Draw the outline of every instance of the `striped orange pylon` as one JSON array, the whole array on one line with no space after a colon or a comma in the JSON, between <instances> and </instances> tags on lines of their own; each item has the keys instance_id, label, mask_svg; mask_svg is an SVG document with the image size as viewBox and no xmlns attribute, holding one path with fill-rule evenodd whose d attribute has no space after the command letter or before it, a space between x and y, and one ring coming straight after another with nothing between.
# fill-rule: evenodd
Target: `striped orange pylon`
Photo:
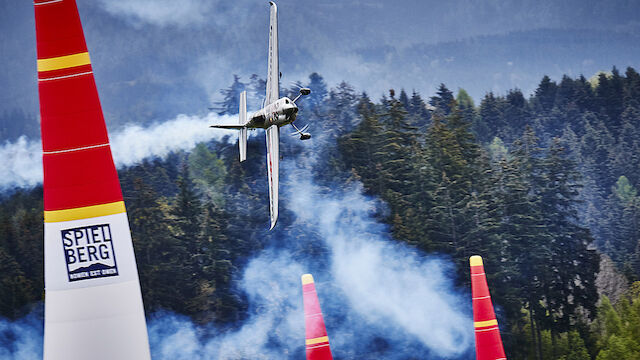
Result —
<instances>
[{"instance_id":1,"label":"striped orange pylon","mask_svg":"<svg viewBox=\"0 0 640 360\"><path fill-rule=\"evenodd\" d=\"M484 270L482 257L475 255L470 257L471 278L472 292L472 298L476 346L476 360L493 360L506 359L497 321L491 299Z\"/></svg>"},{"instance_id":2,"label":"striped orange pylon","mask_svg":"<svg viewBox=\"0 0 640 360\"><path fill-rule=\"evenodd\" d=\"M44 360L55 359L75 360L86 359L103 359L142 360L150 358L146 325L137 270L125 206L109 143L106 125L104 120L82 27L75 0L34 0L37 47L37 64L43 152L45 308L44 345Z\"/></svg>"},{"instance_id":3,"label":"striped orange pylon","mask_svg":"<svg viewBox=\"0 0 640 360\"><path fill-rule=\"evenodd\" d=\"M332 356L330 348L329 341L324 322L313 278L311 274L302 275L303 300L304 302L306 345L306 360L332 360Z\"/></svg>"}]
</instances>

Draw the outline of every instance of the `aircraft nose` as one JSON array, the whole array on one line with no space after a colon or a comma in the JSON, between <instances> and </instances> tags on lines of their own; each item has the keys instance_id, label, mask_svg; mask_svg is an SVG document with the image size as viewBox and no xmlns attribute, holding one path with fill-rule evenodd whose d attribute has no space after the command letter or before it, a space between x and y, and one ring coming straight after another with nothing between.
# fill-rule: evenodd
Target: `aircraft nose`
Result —
<instances>
[{"instance_id":1,"label":"aircraft nose","mask_svg":"<svg viewBox=\"0 0 640 360\"><path fill-rule=\"evenodd\" d=\"M298 112L298 108L295 104L291 104L291 106L286 109L285 108L285 113L288 115L296 114Z\"/></svg>"}]
</instances>

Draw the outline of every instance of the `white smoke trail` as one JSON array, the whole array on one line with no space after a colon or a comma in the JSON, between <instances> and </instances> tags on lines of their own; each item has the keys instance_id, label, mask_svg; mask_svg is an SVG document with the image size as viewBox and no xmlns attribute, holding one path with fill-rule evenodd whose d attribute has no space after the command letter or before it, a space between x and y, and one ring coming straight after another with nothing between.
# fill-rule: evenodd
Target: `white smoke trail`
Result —
<instances>
[{"instance_id":1,"label":"white smoke trail","mask_svg":"<svg viewBox=\"0 0 640 360\"><path fill-rule=\"evenodd\" d=\"M327 243L331 251L331 276L350 302L351 308L368 321L382 329L393 326L416 338L426 347L439 356L455 356L465 352L472 343L472 322L468 313L464 313L469 302L453 292L453 281L447 272L453 273L451 265L435 257L426 257L388 238L385 226L375 222L371 217L375 209L375 202L365 197L360 186L354 186L350 189L328 196L306 176L290 176L291 196L290 208L298 216L297 221L317 231Z\"/></svg>"},{"instance_id":2,"label":"white smoke trail","mask_svg":"<svg viewBox=\"0 0 640 360\"><path fill-rule=\"evenodd\" d=\"M328 251L329 263L325 273L314 274L317 280L318 292L325 317L334 355L341 358L362 358L362 353L385 359L430 358L459 358L467 355L473 340L473 328L468 300L456 292L451 275L451 265L439 258L427 256L389 239L388 228L372 218L377 202L365 196L360 186L330 191L314 183L308 169L297 169L290 160L282 162L283 174L282 190L286 204L296 215L296 228L319 237ZM237 329L224 331L211 326L197 326L186 317L164 313L152 314L149 324L150 345L154 360L175 359L300 359L304 357L304 325L300 276L314 266L317 260L311 257L294 260L289 249L273 249L263 252L249 262L242 275L239 288L248 296L249 318ZM213 130L209 133L206 126L216 121L232 122L236 119L220 119L210 114L207 118L181 117L167 123L144 128L132 126L112 135L113 153L119 166L134 164L149 156L162 156L173 150L192 148L196 142L215 138L220 139L227 134ZM42 329L0 321L0 327L16 326L32 336L23 336L31 344L41 344ZM10 359L37 359L32 353L17 353L15 341L0 346ZM30 148L24 139L15 143L14 148ZM371 352L369 348L381 342L385 344L379 352ZM301 239L292 237L279 243L292 244ZM308 164L316 164L313 156L307 156ZM310 148L308 153L321 153ZM287 231L279 231L286 237ZM37 160L40 156L30 155Z\"/></svg>"},{"instance_id":3,"label":"white smoke trail","mask_svg":"<svg viewBox=\"0 0 640 360\"><path fill-rule=\"evenodd\" d=\"M186 317L168 313L156 313L149 322L149 336L153 360L176 359L204 360L209 359L245 359L260 360L288 358L287 353L297 347L301 352L304 342L304 320L299 280L304 268L299 264L293 261L287 252L273 252L267 251L250 263L244 272L241 286L249 299L251 316L240 329L224 333L215 328L197 327Z\"/></svg>"},{"instance_id":4,"label":"white smoke trail","mask_svg":"<svg viewBox=\"0 0 640 360\"><path fill-rule=\"evenodd\" d=\"M220 129L212 129L208 126L217 123L237 123L237 117L227 116L219 116L212 113L204 117L179 115L176 119L144 128L137 125L130 125L119 131L115 132L111 139L112 152L117 167L133 165L140 162L145 158L156 157L163 157L173 151L180 150L191 150L197 143L212 140L222 140L224 136L237 135L237 131Z\"/></svg>"},{"instance_id":5,"label":"white smoke trail","mask_svg":"<svg viewBox=\"0 0 640 360\"><path fill-rule=\"evenodd\" d=\"M0 178L0 191L4 191L11 188L18 187L32 187L42 182L43 175L42 170L42 149L40 141L30 141L24 136L20 136L15 143L7 142L0 148L0 174L4 174Z\"/></svg>"},{"instance_id":6,"label":"white smoke trail","mask_svg":"<svg viewBox=\"0 0 640 360\"><path fill-rule=\"evenodd\" d=\"M110 139L113 156L117 167L128 166L141 162L144 158L157 157L162 157L173 151L192 149L197 143L212 140L221 140L226 136L231 135L230 141L235 141L234 130L212 129L208 126L215 123L237 123L236 117L228 116L219 116L210 112L206 117L181 115L172 120L146 127L135 125L130 125L112 133ZM0 192L13 188L32 187L41 183L43 178L42 165L42 146L40 140L29 140L24 136L19 138L14 142L7 142L0 147L0 175Z\"/></svg>"},{"instance_id":7,"label":"white smoke trail","mask_svg":"<svg viewBox=\"0 0 640 360\"><path fill-rule=\"evenodd\" d=\"M42 324L35 312L28 316L22 319L12 322L0 317L0 359L13 360L31 360L42 359L42 353L43 331Z\"/></svg>"},{"instance_id":8,"label":"white smoke trail","mask_svg":"<svg viewBox=\"0 0 640 360\"><path fill-rule=\"evenodd\" d=\"M344 192L326 192L310 180L308 173L289 171L288 180L283 185L290 209L297 215L296 226L308 232L318 234L330 251L330 273L315 275L325 281L318 284L318 291L326 319L348 319L338 324L326 322L335 357L358 358L359 351L383 338L389 347L381 356L386 359L425 358L456 358L467 355L473 341L473 328L468 300L456 292L451 276L452 266L439 258L426 256L388 238L386 226L377 223L370 217L377 202L364 196L360 187L356 186ZM317 259L306 259L305 264L294 261L289 250L271 250L264 252L250 262L242 277L241 288L249 297L251 316L239 330L218 334L214 328L207 336L197 335L207 332L193 325L188 319L164 315L149 322L154 360L182 359L186 349L189 359L295 359L304 357L304 324L300 278ZM410 349L404 347L413 344Z\"/></svg>"}]
</instances>

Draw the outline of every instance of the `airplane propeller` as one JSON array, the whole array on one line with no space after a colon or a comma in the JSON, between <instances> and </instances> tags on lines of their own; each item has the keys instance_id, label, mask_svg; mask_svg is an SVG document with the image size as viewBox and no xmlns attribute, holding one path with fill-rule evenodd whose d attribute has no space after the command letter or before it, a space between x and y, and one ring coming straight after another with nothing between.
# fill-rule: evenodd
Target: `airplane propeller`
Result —
<instances>
[{"instance_id":1,"label":"airplane propeller","mask_svg":"<svg viewBox=\"0 0 640 360\"><path fill-rule=\"evenodd\" d=\"M302 96L310 95L311 91L309 88L302 87L304 88L300 88L299 93L299 95L294 99L291 101L294 103Z\"/></svg>"},{"instance_id":2,"label":"airplane propeller","mask_svg":"<svg viewBox=\"0 0 640 360\"><path fill-rule=\"evenodd\" d=\"M304 131L308 129L310 124L305 125L302 129L298 129L295 125L296 124L291 123L291 124L296 130L296 132L292 133L291 136L301 135L300 136L300 140L307 140L311 138L311 134L309 133L305 133Z\"/></svg>"}]
</instances>

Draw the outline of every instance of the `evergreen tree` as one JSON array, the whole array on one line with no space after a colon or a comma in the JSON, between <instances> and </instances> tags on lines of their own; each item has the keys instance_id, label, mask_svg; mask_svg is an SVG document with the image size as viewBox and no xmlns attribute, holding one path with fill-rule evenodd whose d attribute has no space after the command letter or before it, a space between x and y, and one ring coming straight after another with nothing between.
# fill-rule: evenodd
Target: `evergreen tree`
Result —
<instances>
[{"instance_id":1,"label":"evergreen tree","mask_svg":"<svg viewBox=\"0 0 640 360\"><path fill-rule=\"evenodd\" d=\"M419 133L425 133L431 117L426 104L419 94L414 90L411 97L409 101L409 108L407 109L409 113L409 124L414 127L417 128Z\"/></svg>"},{"instance_id":2,"label":"evergreen tree","mask_svg":"<svg viewBox=\"0 0 640 360\"><path fill-rule=\"evenodd\" d=\"M521 91L516 89L509 91L506 97L503 111L501 113L502 119L499 123L506 127L498 131L497 135L509 142L514 141L518 136L524 132L526 125L529 125L531 121L529 112L527 108L527 103Z\"/></svg>"},{"instance_id":3,"label":"evergreen tree","mask_svg":"<svg viewBox=\"0 0 640 360\"><path fill-rule=\"evenodd\" d=\"M391 96L385 111L381 116L381 122L384 129L381 146L378 151L381 158L381 176L386 177L383 198L391 204L391 213L390 218L394 223L394 233L408 233L402 230L407 220L403 215L403 209L408 209L407 197L409 189L413 188L415 178L412 177L411 171L412 167L410 163L404 160L411 158L411 150L416 148L417 138L416 129L410 126L407 120L408 114L401 102L396 99L390 90Z\"/></svg>"},{"instance_id":4,"label":"evergreen tree","mask_svg":"<svg viewBox=\"0 0 640 360\"><path fill-rule=\"evenodd\" d=\"M591 358L585 345L584 341L580 335L577 331L570 331L568 334L568 344L569 346L567 355L560 357L560 359L565 360L590 360Z\"/></svg>"},{"instance_id":5,"label":"evergreen tree","mask_svg":"<svg viewBox=\"0 0 640 360\"><path fill-rule=\"evenodd\" d=\"M232 115L239 113L239 103L240 93L245 90L246 85L240 81L240 77L234 74L234 80L232 84L229 88L220 90L220 92L223 96L223 100L216 103L215 109L219 115L223 115L227 114Z\"/></svg>"},{"instance_id":6,"label":"evergreen tree","mask_svg":"<svg viewBox=\"0 0 640 360\"><path fill-rule=\"evenodd\" d=\"M475 135L482 143L486 143L492 140L498 133L498 131L504 127L503 121L501 101L498 97L497 99L491 91L490 93L486 94L480 104L479 115L477 122L473 124L473 130Z\"/></svg>"},{"instance_id":7,"label":"evergreen tree","mask_svg":"<svg viewBox=\"0 0 640 360\"><path fill-rule=\"evenodd\" d=\"M637 359L640 355L640 324L640 295L635 290L640 287L639 283L636 282L629 293L627 298L620 301L618 305L614 308L607 297L602 298L598 313L598 318L594 325L596 333L599 335L601 348L597 356L596 360L618 360L622 359L626 360Z\"/></svg>"},{"instance_id":8,"label":"evergreen tree","mask_svg":"<svg viewBox=\"0 0 640 360\"><path fill-rule=\"evenodd\" d=\"M470 131L471 124L464 120L459 109L455 108L444 124L436 113L427 135L426 147L428 151L428 157L433 173L434 186L431 195L432 207L426 222L427 230L427 237L436 244L436 248L454 255L460 269L462 269L472 249L478 250L477 237L484 238L483 232L487 231L484 217L475 216L480 208L487 206L484 199L478 197L478 191L482 191L480 184L483 178L483 172L488 166L486 161L481 161L480 152Z\"/></svg>"},{"instance_id":9,"label":"evergreen tree","mask_svg":"<svg viewBox=\"0 0 640 360\"><path fill-rule=\"evenodd\" d=\"M359 102L357 108L361 120L353 132L346 136L341 137L338 142L340 153L347 170L352 171L357 178L362 180L366 188L379 195L383 194L386 187L384 175L380 171L383 162L381 149L383 140L382 136L384 130L380 122L378 114L375 112L374 105L364 93Z\"/></svg>"},{"instance_id":10,"label":"evergreen tree","mask_svg":"<svg viewBox=\"0 0 640 360\"><path fill-rule=\"evenodd\" d=\"M252 74L250 78L249 84L247 86L248 90L247 103L247 109L259 109L263 107L263 101L266 96L266 80L262 79L256 74Z\"/></svg>"},{"instance_id":11,"label":"evergreen tree","mask_svg":"<svg viewBox=\"0 0 640 360\"><path fill-rule=\"evenodd\" d=\"M404 89L401 89L400 95L398 99L398 100L404 107L407 112L408 112L410 108L410 104L408 96L405 91Z\"/></svg>"},{"instance_id":12,"label":"evergreen tree","mask_svg":"<svg viewBox=\"0 0 640 360\"><path fill-rule=\"evenodd\" d=\"M33 298L34 285L21 269L20 265L4 248L0 247L0 314L11 319L24 315L23 310L27 304L37 299Z\"/></svg>"},{"instance_id":13,"label":"evergreen tree","mask_svg":"<svg viewBox=\"0 0 640 360\"><path fill-rule=\"evenodd\" d=\"M576 80L575 86L575 102L581 112L595 112L598 110L596 105L595 96L591 83L582 75Z\"/></svg>"},{"instance_id":14,"label":"evergreen tree","mask_svg":"<svg viewBox=\"0 0 640 360\"><path fill-rule=\"evenodd\" d=\"M567 158L559 141L555 139L552 143L547 156L541 165L543 169L541 179L544 185L540 189L540 203L544 221L545 231L550 233L549 251L551 256L546 264L550 271L545 272L551 277L547 278L545 300L548 307L549 321L553 322L552 335L569 330L577 315L576 311L580 306L591 314L595 313L595 304L598 299L595 286L595 275L598 271L599 257L587 247L593 242L588 230L578 225L576 208L580 177L576 170L573 161Z\"/></svg>"},{"instance_id":15,"label":"evergreen tree","mask_svg":"<svg viewBox=\"0 0 640 360\"><path fill-rule=\"evenodd\" d=\"M640 129L637 128L640 123L640 109L630 106L621 114L622 126L621 131L616 144L612 152L614 158L611 166L613 175L618 174L626 176L630 180L632 184L640 184Z\"/></svg>"},{"instance_id":16,"label":"evergreen tree","mask_svg":"<svg viewBox=\"0 0 640 360\"><path fill-rule=\"evenodd\" d=\"M620 134L622 124L621 123L620 115L624 109L624 80L615 66L612 69L611 77L605 82L599 85L596 91L597 98L609 121L606 125L615 137Z\"/></svg>"},{"instance_id":17,"label":"evergreen tree","mask_svg":"<svg viewBox=\"0 0 640 360\"><path fill-rule=\"evenodd\" d=\"M455 105L454 103L455 99L452 92L447 88L445 84L441 83L435 96L431 97L429 102L432 106L436 108L435 111L440 113L442 116L446 116L450 114L453 109Z\"/></svg>"},{"instance_id":18,"label":"evergreen tree","mask_svg":"<svg viewBox=\"0 0 640 360\"><path fill-rule=\"evenodd\" d=\"M328 89L323 77L315 72L309 75L309 81L307 87L311 89L311 94L305 100L305 107L313 112L319 110L328 95Z\"/></svg>"},{"instance_id":19,"label":"evergreen tree","mask_svg":"<svg viewBox=\"0 0 640 360\"><path fill-rule=\"evenodd\" d=\"M539 203L540 199L531 190L539 181L540 150L537 137L531 128L527 127L522 138L515 142L509 156L510 160L504 163L502 171L502 178L498 185L501 190L499 196L501 223L500 232L505 244L505 254L511 267L511 271L508 282L509 286L517 289L516 297L522 301L528 311L530 328L531 342L535 350L536 358L540 359L542 350L541 337L541 322L544 318L545 311L542 306L541 301L543 297L544 287L543 275L547 270L544 263L550 256L549 247L550 238L548 233L544 231L542 215Z\"/></svg>"},{"instance_id":20,"label":"evergreen tree","mask_svg":"<svg viewBox=\"0 0 640 360\"><path fill-rule=\"evenodd\" d=\"M539 111L546 112L551 111L555 103L556 93L558 89L556 83L551 80L546 74L539 84L535 92L533 100L535 104Z\"/></svg>"},{"instance_id":21,"label":"evergreen tree","mask_svg":"<svg viewBox=\"0 0 640 360\"><path fill-rule=\"evenodd\" d=\"M324 117L323 121L319 124L322 130L323 136L327 136L326 140L330 143L334 142L336 138L352 130L355 125L355 119L357 119L355 112L355 105L358 99L353 87L345 82L341 82L336 88L331 90L326 101L326 106L330 109Z\"/></svg>"},{"instance_id":22,"label":"evergreen tree","mask_svg":"<svg viewBox=\"0 0 640 360\"><path fill-rule=\"evenodd\" d=\"M636 70L631 67L628 67L625 73L624 96L624 103L628 106L633 106L637 107L640 106L640 75Z\"/></svg>"},{"instance_id":23,"label":"evergreen tree","mask_svg":"<svg viewBox=\"0 0 640 360\"><path fill-rule=\"evenodd\" d=\"M580 152L582 159L584 169L592 174L598 185L600 190L604 193L608 192L615 180L609 176L612 159L611 152L614 147L615 141L613 136L606 127L603 121L595 115L591 113L584 113L585 132L581 140L581 147Z\"/></svg>"},{"instance_id":24,"label":"evergreen tree","mask_svg":"<svg viewBox=\"0 0 640 360\"><path fill-rule=\"evenodd\" d=\"M128 213L139 272L144 304L147 311L153 311L163 308L185 313L183 285L189 282L191 275L187 270L184 264L189 255L185 246L172 236L168 219L168 205L161 202L151 187L144 182L143 178L136 178L134 182L132 191L125 193L128 206Z\"/></svg>"},{"instance_id":25,"label":"evergreen tree","mask_svg":"<svg viewBox=\"0 0 640 360\"><path fill-rule=\"evenodd\" d=\"M576 85L573 79L566 75L564 75L558 85L556 93L554 107L556 108L563 109L567 107L574 101L576 92Z\"/></svg>"},{"instance_id":26,"label":"evergreen tree","mask_svg":"<svg viewBox=\"0 0 640 360\"><path fill-rule=\"evenodd\" d=\"M227 171L226 167L222 159L217 156L216 153L208 149L206 143L198 143L188 156L189 168L189 175L193 182L197 191L201 194L208 200L220 205L224 205L224 193L223 193Z\"/></svg>"},{"instance_id":27,"label":"evergreen tree","mask_svg":"<svg viewBox=\"0 0 640 360\"><path fill-rule=\"evenodd\" d=\"M470 95L463 89L461 87L458 92L456 99L456 103L464 121L472 126L477 122L477 115L475 107L474 102Z\"/></svg>"}]
</instances>

